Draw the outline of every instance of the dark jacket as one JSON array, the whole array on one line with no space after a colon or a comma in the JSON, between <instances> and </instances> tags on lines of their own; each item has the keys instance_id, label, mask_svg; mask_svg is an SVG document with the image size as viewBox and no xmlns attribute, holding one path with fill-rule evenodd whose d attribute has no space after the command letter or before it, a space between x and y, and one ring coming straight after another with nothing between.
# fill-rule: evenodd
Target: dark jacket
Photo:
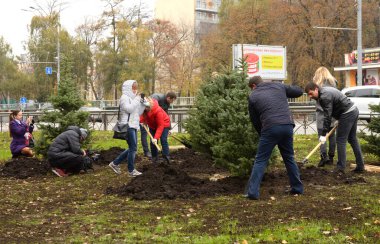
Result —
<instances>
[{"instance_id":1,"label":"dark jacket","mask_svg":"<svg viewBox=\"0 0 380 244\"><path fill-rule=\"evenodd\" d=\"M317 100L316 105L316 120L317 128L318 130L322 130L323 128L324 114L323 109ZM336 88L338 83L335 79L335 85L333 87L326 79L321 87L332 87ZM331 122L330 128L333 127L334 122L335 124L335 120L334 118Z\"/></svg>"},{"instance_id":2,"label":"dark jacket","mask_svg":"<svg viewBox=\"0 0 380 244\"><path fill-rule=\"evenodd\" d=\"M168 110L170 106L171 105L167 102L166 95L164 94L160 94L156 93L151 95L151 98L157 101L158 101L159 106L168 114Z\"/></svg>"},{"instance_id":3,"label":"dark jacket","mask_svg":"<svg viewBox=\"0 0 380 244\"><path fill-rule=\"evenodd\" d=\"M353 106L353 102L352 102L343 94L337 89L332 87L321 87L319 90L318 101L321 106L323 110L324 115L322 135L325 136L329 132L332 118L339 120L340 116Z\"/></svg>"},{"instance_id":4,"label":"dark jacket","mask_svg":"<svg viewBox=\"0 0 380 244\"><path fill-rule=\"evenodd\" d=\"M51 160L58 159L62 159L66 157L71 158L73 154L79 155L83 155L83 152L80 147L81 133L79 127L75 126L69 126L66 131L57 136L50 146L48 152L48 159Z\"/></svg>"},{"instance_id":5,"label":"dark jacket","mask_svg":"<svg viewBox=\"0 0 380 244\"><path fill-rule=\"evenodd\" d=\"M259 134L266 129L270 128L276 125L280 125L291 124L294 126L294 122L292 116L288 103L288 98L293 98L300 97L303 93L302 89L297 86L293 86L285 85L281 83L267 82L262 82L253 90L249 97L249 112L250 118L256 130Z\"/></svg>"},{"instance_id":6,"label":"dark jacket","mask_svg":"<svg viewBox=\"0 0 380 244\"><path fill-rule=\"evenodd\" d=\"M32 133L34 127L32 126L28 126L25 122L21 121L19 122L15 120L12 120L9 125L11 137L12 137L12 141L10 145L10 148L12 155L19 154L23 148L27 147L29 142L28 141L24 136L26 132Z\"/></svg>"}]
</instances>

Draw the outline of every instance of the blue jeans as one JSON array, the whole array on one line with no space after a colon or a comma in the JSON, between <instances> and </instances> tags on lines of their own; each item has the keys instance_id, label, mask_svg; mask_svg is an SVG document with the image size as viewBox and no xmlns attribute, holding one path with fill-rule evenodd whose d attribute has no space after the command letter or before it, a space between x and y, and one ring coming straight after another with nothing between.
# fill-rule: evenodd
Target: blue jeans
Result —
<instances>
[{"instance_id":1,"label":"blue jeans","mask_svg":"<svg viewBox=\"0 0 380 244\"><path fill-rule=\"evenodd\" d=\"M164 129L161 135L160 140L162 147L162 154L165 156L169 156L169 151L168 136L170 128L168 127L169 128L164 128ZM155 145L151 142L150 145L151 149L152 157L157 157L158 155L158 151ZM150 132L154 138L154 136L157 131L150 128Z\"/></svg>"},{"instance_id":2,"label":"blue jeans","mask_svg":"<svg viewBox=\"0 0 380 244\"><path fill-rule=\"evenodd\" d=\"M144 127L140 124L141 139L141 143L143 148L144 153L146 153L150 152L149 149L147 139L147 132Z\"/></svg>"},{"instance_id":3,"label":"blue jeans","mask_svg":"<svg viewBox=\"0 0 380 244\"><path fill-rule=\"evenodd\" d=\"M356 135L357 127L357 123L359 112L357 108L356 109L346 114L342 114L339 119L339 124L337 128L337 135L336 139L337 145L338 159L337 168L343 170L345 169L346 165L346 144L348 140L353 150L355 157L357 166L356 167L361 170L364 169L364 164L360 145Z\"/></svg>"},{"instance_id":4,"label":"blue jeans","mask_svg":"<svg viewBox=\"0 0 380 244\"><path fill-rule=\"evenodd\" d=\"M128 165L128 171L131 172L134 170L134 163L137 150L137 130L133 128L129 128L128 131L127 139L126 140L129 148L121 153L113 162L115 165L119 165L120 163L126 159L127 159Z\"/></svg>"},{"instance_id":5,"label":"blue jeans","mask_svg":"<svg viewBox=\"0 0 380 244\"><path fill-rule=\"evenodd\" d=\"M294 159L293 140L293 125L277 125L263 131L262 132L259 141L258 149L251 174L248 184L248 197L254 199L258 199L259 195L260 185L273 149L277 145L279 149L285 165L289 179L290 184L292 193L303 194L303 185L300 179L299 169Z\"/></svg>"}]
</instances>

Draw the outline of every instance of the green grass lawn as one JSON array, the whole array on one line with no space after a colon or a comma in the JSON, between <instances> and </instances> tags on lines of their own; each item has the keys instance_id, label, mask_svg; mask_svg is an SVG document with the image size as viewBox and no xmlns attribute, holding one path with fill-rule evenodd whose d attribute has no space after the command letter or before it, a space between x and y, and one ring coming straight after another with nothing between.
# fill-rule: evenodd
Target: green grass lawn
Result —
<instances>
[{"instance_id":1,"label":"green grass lawn","mask_svg":"<svg viewBox=\"0 0 380 244\"><path fill-rule=\"evenodd\" d=\"M296 135L294 139L294 144L295 156L297 161L302 161L318 143L318 139L316 135ZM124 148L127 146L125 141L112 139L112 131L94 131L91 136L93 137L92 149L108 149L112 147L119 147ZM0 133L0 139L1 143L0 150L0 162L2 162L10 159L11 155L9 147L11 140L8 133ZM363 154L365 162L376 162L377 160L376 155L367 154ZM347 161L354 161L354 156L351 149L350 145L347 145ZM310 162L315 164L319 162L319 150L309 159ZM181 145L180 143L169 136L169 144L173 146ZM38 140L39 132L36 132L35 131L34 135ZM139 154L143 151L140 145L138 149ZM365 141L361 140L361 144L365 144ZM336 154L335 161L337 158ZM140 143L140 140L137 141Z\"/></svg>"},{"instance_id":2,"label":"green grass lawn","mask_svg":"<svg viewBox=\"0 0 380 244\"><path fill-rule=\"evenodd\" d=\"M284 196L269 200L249 201L239 195L214 197L186 200L166 200L136 201L128 198L105 194L105 189L110 186L120 186L131 180L125 175L116 175L106 166L92 173L61 178L50 175L43 178L22 180L0 177L0 243L218 243L378 243L380 239L380 174L369 174L365 176L366 184L350 184L320 188L306 185L306 194L298 197ZM297 160L301 161L317 143L316 136L296 136L294 142ZM111 139L112 132L93 132L93 148L106 149L116 146L125 147L126 142ZM9 135L2 133L1 161L10 159L9 146ZM319 157L317 152L310 160L310 164L318 164ZM353 161L352 151L348 149L348 160ZM365 155L366 160L376 160L372 155ZM171 145L178 143L170 140Z\"/></svg>"}]
</instances>

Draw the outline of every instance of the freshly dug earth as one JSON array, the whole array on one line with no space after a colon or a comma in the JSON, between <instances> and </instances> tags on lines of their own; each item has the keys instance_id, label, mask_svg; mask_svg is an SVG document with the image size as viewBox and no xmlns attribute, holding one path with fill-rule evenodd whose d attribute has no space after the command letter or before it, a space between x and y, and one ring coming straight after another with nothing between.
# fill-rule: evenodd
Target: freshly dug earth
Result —
<instances>
[{"instance_id":1,"label":"freshly dug earth","mask_svg":"<svg viewBox=\"0 0 380 244\"><path fill-rule=\"evenodd\" d=\"M130 182L120 187L109 187L105 190L107 194L116 194L122 196L127 196L137 200L168 199L172 199L176 198L187 199L204 196L208 197L221 195L244 194L248 178L231 177L225 170L213 166L212 159L205 155L200 154L190 149L181 149L171 154L172 162L169 164L162 163L156 164L144 164L141 169L143 175L132 179ZM351 173L343 175L334 173L327 170L312 166L305 168L301 168L301 177L306 187L311 185L318 188L329 187L344 184L366 183L365 177ZM265 175L262 185L262 198L269 198L276 195L284 195L289 186L287 174L284 168L272 168Z\"/></svg>"},{"instance_id":2,"label":"freshly dug earth","mask_svg":"<svg viewBox=\"0 0 380 244\"><path fill-rule=\"evenodd\" d=\"M0 169L0 176L7 177L11 177L19 179L25 179L31 177L37 177L46 176L50 170L50 166L48 162L39 160L36 158L18 157L6 162Z\"/></svg>"},{"instance_id":3,"label":"freshly dug earth","mask_svg":"<svg viewBox=\"0 0 380 244\"><path fill-rule=\"evenodd\" d=\"M138 177L133 178L127 183L119 187L107 187L105 191L108 194L115 194L130 197L137 200L166 199L173 199L177 198L188 199L203 197L237 194L244 194L248 178L231 177L227 171L221 168L214 166L211 158L207 155L196 152L190 149L180 149L171 153L171 163L169 164L163 162L156 164L151 163L149 159L139 156L136 157L136 167L144 174ZM328 170L310 166L312 167L301 168L301 177L306 189L310 186L321 188L335 186L342 184L349 184L366 183L364 176L350 173L343 175L335 174ZM4 177L11 177L20 179L24 179L30 177L40 177L48 175L55 177L50 172L50 167L48 162L39 160L35 158L29 158L21 157L7 162L0 168L0 175ZM289 184L287 174L283 167L279 168L271 167L265 175L261 189L262 198L269 198L275 196L283 195ZM125 149L119 148L111 148L111 149L97 152L100 154L98 161L94 161L95 171L100 168L105 167L121 153Z\"/></svg>"},{"instance_id":4,"label":"freshly dug earth","mask_svg":"<svg viewBox=\"0 0 380 244\"><path fill-rule=\"evenodd\" d=\"M7 177L11 177L19 179L25 179L31 177L39 177L49 175L51 171L51 167L47 160L42 161L36 158L31 158L20 156L20 157L12 159L6 162L2 167L0 165L0 176ZM96 153L100 154L98 160L93 162L95 167L100 166L107 164L117 157L116 156L120 154L124 149L116 147L110 149L97 152Z\"/></svg>"}]
</instances>

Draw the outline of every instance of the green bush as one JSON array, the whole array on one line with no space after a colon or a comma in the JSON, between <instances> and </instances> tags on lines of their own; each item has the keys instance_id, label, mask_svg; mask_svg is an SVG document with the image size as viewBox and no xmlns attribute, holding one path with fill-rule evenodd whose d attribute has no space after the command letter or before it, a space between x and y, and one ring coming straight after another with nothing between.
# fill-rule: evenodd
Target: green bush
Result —
<instances>
[{"instance_id":1,"label":"green bush","mask_svg":"<svg viewBox=\"0 0 380 244\"><path fill-rule=\"evenodd\" d=\"M201 87L199 92L196 97L194 107L189 113L189 117L186 121L185 127L189 134L193 147L211 154L217 164L229 169L233 173L239 175L248 175L252 166L252 161L257 149L258 135L254 130L249 118L248 111L248 97L250 90L247 85L245 72L232 71L225 69L222 73L215 76L209 77Z\"/></svg>"},{"instance_id":2,"label":"green bush","mask_svg":"<svg viewBox=\"0 0 380 244\"><path fill-rule=\"evenodd\" d=\"M365 141L368 143L362 146L364 152L371 153L375 155L379 158L380 158L380 115L376 115L372 117L370 122L367 126L371 134L367 135L363 134L362 136ZM376 105L369 105L372 112L376 113L380 113L380 104Z\"/></svg>"},{"instance_id":3,"label":"green bush","mask_svg":"<svg viewBox=\"0 0 380 244\"><path fill-rule=\"evenodd\" d=\"M84 101L80 98L79 90L74 81L71 62L68 58L63 58L62 65L63 68L61 72L62 78L58 87L58 92L57 96L52 96L50 99L55 110L50 112L45 112L39 121L39 128L41 131L41 135L36 143L35 149L36 153L45 157L47 156L47 151L53 139L57 137L61 133L66 130L68 126L74 125L88 129L88 119L89 113L87 112L78 111L80 107L84 105ZM89 142L89 136L87 140Z\"/></svg>"}]
</instances>

